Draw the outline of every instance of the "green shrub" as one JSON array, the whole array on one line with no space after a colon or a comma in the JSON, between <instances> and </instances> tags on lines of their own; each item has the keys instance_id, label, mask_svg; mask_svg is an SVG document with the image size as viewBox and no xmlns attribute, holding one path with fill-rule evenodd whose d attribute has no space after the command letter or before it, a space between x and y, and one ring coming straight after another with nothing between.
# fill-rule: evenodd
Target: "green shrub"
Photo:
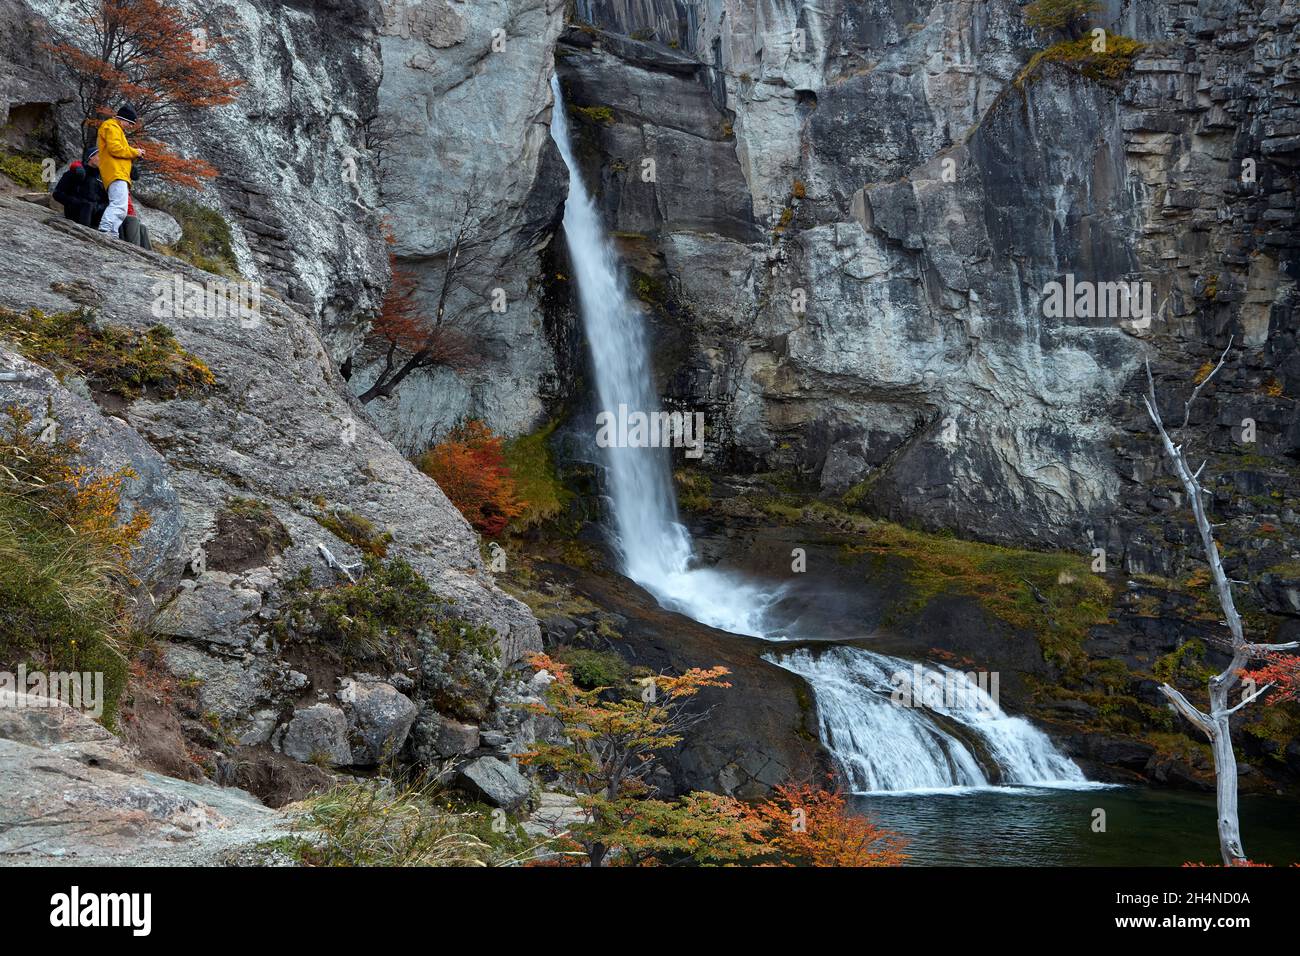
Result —
<instances>
[{"instance_id":1,"label":"green shrub","mask_svg":"<svg viewBox=\"0 0 1300 956\"><path fill-rule=\"evenodd\" d=\"M230 226L218 212L190 201L156 196L150 196L141 200L172 215L182 227L182 235L173 247L159 246L160 250L182 259L203 270L220 275L238 275L238 264L234 253Z\"/></svg>"},{"instance_id":2,"label":"green shrub","mask_svg":"<svg viewBox=\"0 0 1300 956\"><path fill-rule=\"evenodd\" d=\"M576 648L565 648L556 653L557 659L569 666L571 675L578 686L587 690L608 687L618 687L626 680L628 673L628 666L618 654L613 652Z\"/></svg>"},{"instance_id":3,"label":"green shrub","mask_svg":"<svg viewBox=\"0 0 1300 956\"><path fill-rule=\"evenodd\" d=\"M377 658L392 662L411 662L418 637L428 637L449 656L470 653L491 661L496 655L495 632L488 628L471 625L451 614L451 603L435 594L418 572L402 559L384 561L367 555L357 583L345 583L332 587L312 588L310 572L305 571L286 582L288 597L273 628L280 638L317 640L335 645L349 658L360 661Z\"/></svg>"},{"instance_id":4,"label":"green shrub","mask_svg":"<svg viewBox=\"0 0 1300 956\"><path fill-rule=\"evenodd\" d=\"M49 186L43 175L42 160L38 157L22 154L16 154L0 151L0 172L11 179L18 185L32 190L49 191Z\"/></svg>"},{"instance_id":5,"label":"green shrub","mask_svg":"<svg viewBox=\"0 0 1300 956\"><path fill-rule=\"evenodd\" d=\"M504 451L505 461L514 480L517 496L525 502L523 513L511 522L516 530L523 530L557 518L563 513L573 495L564 485L558 474L548 442L558 423L553 421L535 433L517 438L506 444Z\"/></svg>"},{"instance_id":6,"label":"green shrub","mask_svg":"<svg viewBox=\"0 0 1300 956\"><path fill-rule=\"evenodd\" d=\"M1023 8L1026 23L1031 27L1060 30L1075 38L1092 15L1104 8L1098 0L1034 0Z\"/></svg>"},{"instance_id":7,"label":"green shrub","mask_svg":"<svg viewBox=\"0 0 1300 956\"><path fill-rule=\"evenodd\" d=\"M569 113L578 120L597 125L614 125L615 118L611 108L606 106L592 106L588 107L569 105Z\"/></svg>"}]
</instances>

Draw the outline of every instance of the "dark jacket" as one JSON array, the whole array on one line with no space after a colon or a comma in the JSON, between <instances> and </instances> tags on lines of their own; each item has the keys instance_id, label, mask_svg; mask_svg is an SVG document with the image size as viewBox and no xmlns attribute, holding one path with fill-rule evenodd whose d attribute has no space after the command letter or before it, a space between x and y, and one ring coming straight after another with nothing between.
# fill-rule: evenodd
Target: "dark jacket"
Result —
<instances>
[{"instance_id":1,"label":"dark jacket","mask_svg":"<svg viewBox=\"0 0 1300 956\"><path fill-rule=\"evenodd\" d=\"M73 162L55 186L53 197L63 206L65 218L96 229L108 203L108 198L97 172L84 166L81 162Z\"/></svg>"}]
</instances>

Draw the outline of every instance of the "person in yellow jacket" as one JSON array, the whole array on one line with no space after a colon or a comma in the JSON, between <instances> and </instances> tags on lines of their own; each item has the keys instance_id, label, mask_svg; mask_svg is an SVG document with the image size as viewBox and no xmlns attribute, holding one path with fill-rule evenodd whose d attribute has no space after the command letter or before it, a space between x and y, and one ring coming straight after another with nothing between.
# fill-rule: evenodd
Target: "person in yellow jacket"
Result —
<instances>
[{"instance_id":1,"label":"person in yellow jacket","mask_svg":"<svg viewBox=\"0 0 1300 956\"><path fill-rule=\"evenodd\" d=\"M118 110L116 116L104 121L99 127L97 141L100 159L99 171L101 179L108 193L109 203L100 222L99 231L117 238L121 224L128 214L130 185L133 159L144 157L143 151L132 147L127 140L125 129L134 129L137 124L137 114L131 106L124 104Z\"/></svg>"}]
</instances>

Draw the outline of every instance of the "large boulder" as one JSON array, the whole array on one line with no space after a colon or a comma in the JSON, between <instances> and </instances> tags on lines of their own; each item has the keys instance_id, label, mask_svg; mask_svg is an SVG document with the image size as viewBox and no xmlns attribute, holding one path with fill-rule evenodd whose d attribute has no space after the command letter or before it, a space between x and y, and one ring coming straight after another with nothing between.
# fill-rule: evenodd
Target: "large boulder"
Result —
<instances>
[{"instance_id":1,"label":"large boulder","mask_svg":"<svg viewBox=\"0 0 1300 956\"><path fill-rule=\"evenodd\" d=\"M335 706L322 703L298 709L287 723L277 734L275 739L280 751L301 762L326 763L336 766L346 766L352 762L352 751L348 741L348 721L342 710Z\"/></svg>"},{"instance_id":2,"label":"large boulder","mask_svg":"<svg viewBox=\"0 0 1300 956\"><path fill-rule=\"evenodd\" d=\"M466 790L494 806L509 810L518 810L526 803L531 793L531 786L527 778L507 762L491 757L480 757L466 764L459 772L458 779Z\"/></svg>"},{"instance_id":3,"label":"large boulder","mask_svg":"<svg viewBox=\"0 0 1300 956\"><path fill-rule=\"evenodd\" d=\"M262 605L262 596L257 590L235 586L235 576L221 572L207 571L195 581L181 581L181 590L154 620L154 631L160 635L202 640L222 644L248 644L256 633L255 625L242 626L257 614Z\"/></svg>"},{"instance_id":4,"label":"large boulder","mask_svg":"<svg viewBox=\"0 0 1300 956\"><path fill-rule=\"evenodd\" d=\"M86 716L61 703L0 690L0 765L4 782L0 789L0 865L69 863L107 865L218 864L234 849L276 839L289 833L287 821L243 791L191 783L138 769L117 738Z\"/></svg>"},{"instance_id":5,"label":"large boulder","mask_svg":"<svg viewBox=\"0 0 1300 956\"><path fill-rule=\"evenodd\" d=\"M370 766L396 758L404 744L419 711L414 703L391 684L381 681L350 678L343 678L338 698L343 703L351 739L352 764L360 766Z\"/></svg>"}]
</instances>

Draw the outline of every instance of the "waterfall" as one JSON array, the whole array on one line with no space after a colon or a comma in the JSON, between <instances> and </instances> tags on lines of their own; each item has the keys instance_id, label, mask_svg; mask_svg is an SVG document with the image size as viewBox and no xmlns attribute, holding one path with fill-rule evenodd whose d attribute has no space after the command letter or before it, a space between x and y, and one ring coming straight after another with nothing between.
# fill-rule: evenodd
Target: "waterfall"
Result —
<instances>
[{"instance_id":1,"label":"waterfall","mask_svg":"<svg viewBox=\"0 0 1300 956\"><path fill-rule=\"evenodd\" d=\"M818 651L802 648L786 655L770 654L766 658L805 678L815 691L822 740L840 763L853 790L858 792L897 791L990 786L990 782L967 742L942 728L929 714L939 714L951 726L960 726L968 741L976 741L999 770L1002 784L1076 786L1088 783L1078 767L1054 747L1049 738L1025 719L1005 714L988 691L962 672L942 666L925 666L855 647L833 646ZM893 699L901 692L909 703L923 697L925 706L904 706Z\"/></svg>"},{"instance_id":2,"label":"waterfall","mask_svg":"<svg viewBox=\"0 0 1300 956\"><path fill-rule=\"evenodd\" d=\"M735 575L713 569L695 567L691 536L679 521L667 450L661 447L603 447L606 487L612 505L615 539L624 574L650 592L661 604L717 629L759 637L763 611L777 595ZM628 293L620 263L606 236L597 207L584 184L572 150L568 121L557 77L551 80L555 101L550 131L569 170L569 190L563 220L577 286L580 310L591 353L599 409L613 413L621 407L650 414L660 410L651 375L652 364L641 310Z\"/></svg>"},{"instance_id":3,"label":"waterfall","mask_svg":"<svg viewBox=\"0 0 1300 956\"><path fill-rule=\"evenodd\" d=\"M823 740L844 766L855 789L888 790L989 785L978 761L961 741L941 729L922 709L902 708L879 696L890 672L910 669L911 663L846 647L836 647L816 656L801 650L775 662L804 676L813 688L821 715ZM765 587L737 574L695 566L691 536L679 520L667 449L660 447L602 447L615 544L624 573L654 596L661 605L719 630L763 638L766 611L781 595L780 587ZM586 337L590 347L599 409L613 414L622 408L651 414L659 410L642 311L629 295L619 260L606 235L596 205L586 188L573 153L568 120L557 76L551 77L554 100L551 133L569 170L569 192L563 219ZM1081 782L1085 779L1072 762L1055 751L1047 737L1020 718L1007 717L993 704L991 712L979 706L941 713L979 736L1008 783Z\"/></svg>"}]
</instances>

